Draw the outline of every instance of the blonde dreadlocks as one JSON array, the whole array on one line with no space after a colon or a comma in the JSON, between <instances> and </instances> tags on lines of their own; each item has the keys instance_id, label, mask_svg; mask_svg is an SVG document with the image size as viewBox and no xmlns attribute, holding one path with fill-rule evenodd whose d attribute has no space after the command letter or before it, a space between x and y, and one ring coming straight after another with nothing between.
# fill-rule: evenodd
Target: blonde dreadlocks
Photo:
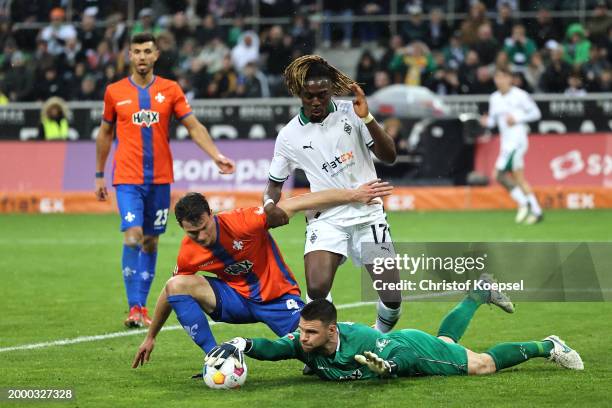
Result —
<instances>
[{"instance_id":1,"label":"blonde dreadlocks","mask_svg":"<svg viewBox=\"0 0 612 408\"><path fill-rule=\"evenodd\" d=\"M315 66L317 71L324 73L324 76L330 78L332 85L332 93L337 96L349 94L351 91L349 85L356 82L345 74L330 64L324 59L317 55L305 55L296 59L288 65L284 72L284 81L290 93L295 96L299 96L304 86L310 70Z\"/></svg>"}]
</instances>

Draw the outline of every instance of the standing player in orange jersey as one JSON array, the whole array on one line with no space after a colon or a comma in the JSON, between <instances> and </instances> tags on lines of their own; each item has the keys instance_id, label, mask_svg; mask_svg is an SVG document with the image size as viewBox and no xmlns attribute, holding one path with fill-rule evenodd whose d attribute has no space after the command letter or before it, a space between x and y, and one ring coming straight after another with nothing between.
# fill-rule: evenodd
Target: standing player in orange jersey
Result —
<instances>
[{"instance_id":1,"label":"standing player in orange jersey","mask_svg":"<svg viewBox=\"0 0 612 408\"><path fill-rule=\"evenodd\" d=\"M268 230L288 223L289 218L301 211L310 210L321 210L338 205L356 203L372 205L378 203L378 198L390 195L392 188L388 183L375 179L354 189L332 189L303 195L280 201L277 206L277 211L283 211L283 217L269 218L262 207L241 208L213 215L205 197L198 193L188 193L175 204L175 215L178 223L185 233L179 252L175 271L162 290L156 303L153 321L144 340L136 353L132 365L133 369L147 362L155 345L156 337L173 309L182 326L194 342L206 353L217 345L205 314L215 321L237 324L263 322L280 337L295 330L300 318L300 311L304 304L295 277L285 262L275 241ZM200 271L212 273L216 277L196 275Z\"/></svg>"},{"instance_id":2,"label":"standing player in orange jersey","mask_svg":"<svg viewBox=\"0 0 612 408\"><path fill-rule=\"evenodd\" d=\"M114 136L116 135L112 182L116 189L117 201L121 218L121 230L124 234L122 269L129 307L129 314L125 322L126 327L138 327L152 323L145 305L154 276L159 235L165 232L170 202L170 185L173 181L173 162L169 144L169 126L172 115L185 126L194 142L215 161L222 174L234 173L234 163L220 153L210 137L207 130L196 118L183 92L177 83L154 75L153 68L159 54L154 35L147 33L141 33L132 37L129 52L132 75L109 85L105 90L103 116L96 143L95 193L99 201L107 201L108 193L104 178L104 169Z\"/></svg>"}]
</instances>

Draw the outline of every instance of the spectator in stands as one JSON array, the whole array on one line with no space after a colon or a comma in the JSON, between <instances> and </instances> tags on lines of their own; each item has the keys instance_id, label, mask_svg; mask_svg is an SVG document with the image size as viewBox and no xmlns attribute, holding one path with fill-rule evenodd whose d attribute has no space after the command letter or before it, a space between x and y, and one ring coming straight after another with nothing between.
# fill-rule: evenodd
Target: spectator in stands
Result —
<instances>
[{"instance_id":1,"label":"spectator in stands","mask_svg":"<svg viewBox=\"0 0 612 408\"><path fill-rule=\"evenodd\" d=\"M593 91L596 92L605 92L609 93L612 92L612 69L605 69L601 74L599 78L598 77L597 87L595 87Z\"/></svg>"},{"instance_id":2,"label":"spectator in stands","mask_svg":"<svg viewBox=\"0 0 612 408\"><path fill-rule=\"evenodd\" d=\"M547 46L550 50L550 61L546 69L542 75L540 87L544 92L553 93L562 93L566 89L568 78L571 73L572 69L571 65L564 60L563 57L564 51L562 46L555 42L551 42Z\"/></svg>"},{"instance_id":3,"label":"spectator in stands","mask_svg":"<svg viewBox=\"0 0 612 408\"><path fill-rule=\"evenodd\" d=\"M426 86L435 93L439 95L456 95L461 94L461 87L456 70L449 68L443 68L445 69L440 69L435 72L427 83Z\"/></svg>"},{"instance_id":4,"label":"spectator in stands","mask_svg":"<svg viewBox=\"0 0 612 408\"><path fill-rule=\"evenodd\" d=\"M109 16L106 21L107 26L104 34L103 39L109 43L110 49L114 52L118 52L122 50L128 42L128 27L123 19L122 15L117 13Z\"/></svg>"},{"instance_id":5,"label":"spectator in stands","mask_svg":"<svg viewBox=\"0 0 612 408\"><path fill-rule=\"evenodd\" d=\"M540 85L542 75L546 69L540 52L535 52L531 57L530 62L526 69L524 73L526 81L534 92L541 92Z\"/></svg>"},{"instance_id":6,"label":"spectator in stands","mask_svg":"<svg viewBox=\"0 0 612 408\"><path fill-rule=\"evenodd\" d=\"M430 19L428 25L428 30L426 40L427 45L433 50L440 50L447 45L450 35L450 28L444 17L443 11L439 8L433 8L429 15Z\"/></svg>"},{"instance_id":7,"label":"spectator in stands","mask_svg":"<svg viewBox=\"0 0 612 408\"><path fill-rule=\"evenodd\" d=\"M470 94L472 88L476 82L477 70L480 64L479 58L477 53L473 50L469 50L467 54L463 64L459 68L459 78L461 85L461 93L466 94Z\"/></svg>"},{"instance_id":8,"label":"spectator in stands","mask_svg":"<svg viewBox=\"0 0 612 408\"><path fill-rule=\"evenodd\" d=\"M222 68L213 75L212 79L208 85L206 92L206 97L211 98L226 98L233 97L235 94L237 86L237 75L233 67L230 55L225 55L222 60Z\"/></svg>"},{"instance_id":9,"label":"spectator in stands","mask_svg":"<svg viewBox=\"0 0 612 408\"><path fill-rule=\"evenodd\" d=\"M593 11L593 16L587 21L587 25L589 33L589 37L592 43L601 46L605 44L607 39L608 30L612 25L612 19L608 14L608 5L606 0L598 0Z\"/></svg>"},{"instance_id":10,"label":"spectator in stands","mask_svg":"<svg viewBox=\"0 0 612 408\"><path fill-rule=\"evenodd\" d=\"M496 88L493 80L493 76L490 67L486 66L479 66L476 71L476 80L470 87L470 94L490 95L491 93L495 92Z\"/></svg>"},{"instance_id":11,"label":"spectator in stands","mask_svg":"<svg viewBox=\"0 0 612 408\"><path fill-rule=\"evenodd\" d=\"M48 99L53 96L58 96L64 98L67 94L69 90L64 86L64 82L59 79L57 69L53 66L46 68L43 74L43 80L37 83L34 91L36 100L43 101Z\"/></svg>"},{"instance_id":12,"label":"spectator in stands","mask_svg":"<svg viewBox=\"0 0 612 408\"><path fill-rule=\"evenodd\" d=\"M275 25L270 28L264 35L262 53L264 57L262 66L264 67L272 96L280 96L286 94L286 90L282 83L284 78L282 76L285 69L290 62L292 57L291 36L285 35L281 26Z\"/></svg>"},{"instance_id":13,"label":"spectator in stands","mask_svg":"<svg viewBox=\"0 0 612 408\"><path fill-rule=\"evenodd\" d=\"M400 51L404 47L403 38L397 34L392 36L389 40L389 44L385 52L381 58L379 62L379 67L384 70L388 71L390 74L390 65L395 57Z\"/></svg>"},{"instance_id":14,"label":"spectator in stands","mask_svg":"<svg viewBox=\"0 0 612 408\"><path fill-rule=\"evenodd\" d=\"M244 21L242 17L238 15L233 21L232 25L228 31L227 36L227 45L232 48L236 46L241 36L245 30L244 27Z\"/></svg>"},{"instance_id":15,"label":"spectator in stands","mask_svg":"<svg viewBox=\"0 0 612 408\"><path fill-rule=\"evenodd\" d=\"M155 64L155 74L167 79L176 80L175 68L179 59L178 53L176 49L175 40L171 32L167 31L162 31L157 37L157 46L159 50L159 56Z\"/></svg>"},{"instance_id":16,"label":"spectator in stands","mask_svg":"<svg viewBox=\"0 0 612 408\"><path fill-rule=\"evenodd\" d=\"M436 68L434 61L428 48L423 42L415 41L400 51L395 57L390 66L391 71L394 72L397 77L401 78L400 82L410 85L418 86L427 79L427 75L433 72Z\"/></svg>"},{"instance_id":17,"label":"spectator in stands","mask_svg":"<svg viewBox=\"0 0 612 408\"><path fill-rule=\"evenodd\" d=\"M461 32L456 31L450 39L449 44L443 50L445 65L449 68L453 70L457 70L462 63L464 62L467 49L461 42Z\"/></svg>"},{"instance_id":18,"label":"spectator in stands","mask_svg":"<svg viewBox=\"0 0 612 408\"><path fill-rule=\"evenodd\" d=\"M494 62L499 49L500 45L493 35L492 28L490 23L483 23L478 29L477 40L472 44L472 48L478 55L480 63L484 65L488 65Z\"/></svg>"},{"instance_id":19,"label":"spectator in stands","mask_svg":"<svg viewBox=\"0 0 612 408\"><path fill-rule=\"evenodd\" d=\"M593 44L590 49L589 61L583 64L581 68L581 74L584 79L586 89L591 92L595 91L598 86L598 80L604 70L611 68L611 64L608 62L606 50L597 46L598 45Z\"/></svg>"},{"instance_id":20,"label":"spectator in stands","mask_svg":"<svg viewBox=\"0 0 612 408\"><path fill-rule=\"evenodd\" d=\"M548 40L554 40L558 42L561 41L561 31L558 24L553 21L550 11L546 8L542 8L537 11L536 20L528 20L528 29L529 37L533 39L538 48L543 48Z\"/></svg>"},{"instance_id":21,"label":"spectator in stands","mask_svg":"<svg viewBox=\"0 0 612 408\"><path fill-rule=\"evenodd\" d=\"M82 101L89 101L100 100L103 96L99 90L104 89L99 87L96 80L95 76L89 74L84 77L80 85L80 89L77 95L76 94L76 99Z\"/></svg>"},{"instance_id":22,"label":"spectator in stands","mask_svg":"<svg viewBox=\"0 0 612 408\"><path fill-rule=\"evenodd\" d=\"M196 40L202 45L208 44L212 40L215 38L221 39L223 37L221 29L217 25L216 20L212 14L206 14L202 19L201 25L196 28ZM237 43L238 38L236 38Z\"/></svg>"},{"instance_id":23,"label":"spectator in stands","mask_svg":"<svg viewBox=\"0 0 612 408\"><path fill-rule=\"evenodd\" d=\"M64 100L58 97L52 97L46 100L41 110L41 119L39 127L38 139L43 140L64 140L68 139L69 133L69 125L68 121L69 113L68 108Z\"/></svg>"},{"instance_id":24,"label":"spectator in stands","mask_svg":"<svg viewBox=\"0 0 612 408\"><path fill-rule=\"evenodd\" d=\"M391 85L391 79L389 73L385 70L379 70L375 72L374 81L374 85L375 87L374 92L375 92L390 85Z\"/></svg>"},{"instance_id":25,"label":"spectator in stands","mask_svg":"<svg viewBox=\"0 0 612 408\"><path fill-rule=\"evenodd\" d=\"M11 102L27 101L31 99L34 82L34 72L26 63L25 55L20 51L16 51L11 56L10 67L4 76L2 90Z\"/></svg>"},{"instance_id":26,"label":"spectator in stands","mask_svg":"<svg viewBox=\"0 0 612 408\"><path fill-rule=\"evenodd\" d=\"M58 55L62 53L65 42L68 38L74 38L77 34L76 30L72 24L64 23L65 13L62 8L57 7L51 10L50 17L51 24L43 29L40 34L40 38L48 43L48 52L53 55Z\"/></svg>"},{"instance_id":27,"label":"spectator in stands","mask_svg":"<svg viewBox=\"0 0 612 408\"><path fill-rule=\"evenodd\" d=\"M524 73L519 71L517 71L512 73L512 85L525 91L529 93L533 93L533 89L526 79Z\"/></svg>"},{"instance_id":28,"label":"spectator in stands","mask_svg":"<svg viewBox=\"0 0 612 408\"><path fill-rule=\"evenodd\" d=\"M76 36L66 39L65 45L61 54L57 56L56 64L61 78L67 80L72 76L75 67L78 62L86 61L86 54L81 50L81 45Z\"/></svg>"},{"instance_id":29,"label":"spectator in stands","mask_svg":"<svg viewBox=\"0 0 612 408\"><path fill-rule=\"evenodd\" d=\"M347 21L340 23L342 30L342 46L346 48L351 47L353 24L351 20L353 16L352 2L348 0L323 0L323 14L326 19L330 17L343 17L347 19ZM323 47L330 48L332 41L332 23L325 22L322 27Z\"/></svg>"},{"instance_id":30,"label":"spectator in stands","mask_svg":"<svg viewBox=\"0 0 612 408\"><path fill-rule=\"evenodd\" d=\"M572 65L575 69L579 69L579 67L589 59L589 52L591 45L590 41L586 37L586 33L582 25L578 23L574 23L569 25L566 31L566 41L564 45L564 57L565 61Z\"/></svg>"},{"instance_id":31,"label":"spectator in stands","mask_svg":"<svg viewBox=\"0 0 612 408\"><path fill-rule=\"evenodd\" d=\"M609 62L612 63L612 25L608 30L608 37L607 42L604 47L606 48L606 52L608 59Z\"/></svg>"},{"instance_id":32,"label":"spectator in stands","mask_svg":"<svg viewBox=\"0 0 612 408\"><path fill-rule=\"evenodd\" d=\"M568 77L567 87L564 92L565 96L580 97L585 96L587 93L583 86L582 78L579 73L575 72Z\"/></svg>"},{"instance_id":33,"label":"spectator in stands","mask_svg":"<svg viewBox=\"0 0 612 408\"><path fill-rule=\"evenodd\" d=\"M400 30L402 37L405 43L410 43L414 41L418 41L423 42L427 41L429 34L429 28L427 23L423 17L423 12L421 6L417 4L407 4L406 10L409 15L409 19L406 21L401 23Z\"/></svg>"},{"instance_id":34,"label":"spectator in stands","mask_svg":"<svg viewBox=\"0 0 612 408\"><path fill-rule=\"evenodd\" d=\"M505 51L502 50L497 53L495 60L495 67L500 69L511 70L511 66L510 61L508 55Z\"/></svg>"},{"instance_id":35,"label":"spectator in stands","mask_svg":"<svg viewBox=\"0 0 612 408\"><path fill-rule=\"evenodd\" d=\"M512 29L512 36L505 41L504 51L508 54L508 57L514 69L512 70L525 71L532 55L537 51L535 43L530 39L526 37L525 27L521 24L517 24Z\"/></svg>"},{"instance_id":36,"label":"spectator in stands","mask_svg":"<svg viewBox=\"0 0 612 408\"><path fill-rule=\"evenodd\" d=\"M189 38L193 37L194 33L188 22L187 16L183 11L178 11L172 16L172 20L169 27L169 30L172 34L175 40L177 47L182 47L185 41Z\"/></svg>"},{"instance_id":37,"label":"spectator in stands","mask_svg":"<svg viewBox=\"0 0 612 408\"><path fill-rule=\"evenodd\" d=\"M147 7L140 10L138 14L138 21L136 21L131 31L131 35L133 35L144 32L148 32L153 34L156 36L163 30L155 20L154 12L152 8Z\"/></svg>"},{"instance_id":38,"label":"spectator in stands","mask_svg":"<svg viewBox=\"0 0 612 408\"><path fill-rule=\"evenodd\" d=\"M3 49L8 40L15 42L11 28L11 22L6 16L0 15L0 49Z\"/></svg>"},{"instance_id":39,"label":"spectator in stands","mask_svg":"<svg viewBox=\"0 0 612 408\"><path fill-rule=\"evenodd\" d=\"M471 4L468 17L461 24L462 43L469 47L478 40L478 30L481 25L488 22L486 15L486 9L484 5L478 1Z\"/></svg>"},{"instance_id":40,"label":"spectator in stands","mask_svg":"<svg viewBox=\"0 0 612 408\"><path fill-rule=\"evenodd\" d=\"M115 55L112 50L110 42L106 40L102 40L99 44L95 52L90 50L86 53L87 65L90 70L95 71L101 72L104 66L115 62Z\"/></svg>"},{"instance_id":41,"label":"spectator in stands","mask_svg":"<svg viewBox=\"0 0 612 408\"><path fill-rule=\"evenodd\" d=\"M293 39L294 49L299 52L299 56L313 53L315 45L315 33L312 29L308 20L302 14L298 14L293 17L290 33Z\"/></svg>"},{"instance_id":42,"label":"spectator in stands","mask_svg":"<svg viewBox=\"0 0 612 408\"><path fill-rule=\"evenodd\" d=\"M238 72L241 72L246 65L251 62L255 63L259 63L259 38L255 32L251 31L248 31L242 34L236 46L231 50L231 59L234 66Z\"/></svg>"},{"instance_id":43,"label":"spectator in stands","mask_svg":"<svg viewBox=\"0 0 612 408\"><path fill-rule=\"evenodd\" d=\"M197 57L194 62L197 67L194 71L198 71L202 68L205 68L205 72L212 75L221 70L223 66L223 57L229 53L229 49L225 45L218 36L214 36L203 48Z\"/></svg>"},{"instance_id":44,"label":"spectator in stands","mask_svg":"<svg viewBox=\"0 0 612 408\"><path fill-rule=\"evenodd\" d=\"M517 22L515 20L512 15L512 9L510 5L507 1L503 1L499 3L497 17L494 23L493 27L493 31L496 39L499 44L504 44L507 38L511 37L513 28Z\"/></svg>"},{"instance_id":45,"label":"spectator in stands","mask_svg":"<svg viewBox=\"0 0 612 408\"><path fill-rule=\"evenodd\" d=\"M383 30L383 24L379 22L365 22L365 23L358 23L360 38L362 46L368 46L375 45L379 39ZM383 1L365 0L360 2L359 11L359 15L372 17L379 15L389 13L389 4L388 0Z\"/></svg>"},{"instance_id":46,"label":"spectator in stands","mask_svg":"<svg viewBox=\"0 0 612 408\"><path fill-rule=\"evenodd\" d=\"M375 59L371 52L366 49L361 55L357 65L356 74L355 80L362 88L366 95L369 95L373 93L375 88L374 81L375 72L377 68L377 64Z\"/></svg>"},{"instance_id":47,"label":"spectator in stands","mask_svg":"<svg viewBox=\"0 0 612 408\"><path fill-rule=\"evenodd\" d=\"M77 36L81 43L81 48L86 51L89 50L95 50L102 38L102 34L96 27L96 16L97 12L94 7L89 7L84 11L80 26L77 31Z\"/></svg>"},{"instance_id":48,"label":"spectator in stands","mask_svg":"<svg viewBox=\"0 0 612 408\"><path fill-rule=\"evenodd\" d=\"M238 77L235 97L252 98L268 97L271 95L267 85L267 80L264 74L258 70L256 64L253 62L249 62L244 68L242 72Z\"/></svg>"}]
</instances>

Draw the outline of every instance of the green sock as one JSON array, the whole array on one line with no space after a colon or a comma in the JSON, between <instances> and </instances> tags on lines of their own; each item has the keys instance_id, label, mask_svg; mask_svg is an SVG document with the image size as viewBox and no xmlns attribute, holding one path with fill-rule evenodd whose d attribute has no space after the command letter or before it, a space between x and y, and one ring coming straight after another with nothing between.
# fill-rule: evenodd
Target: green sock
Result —
<instances>
[{"instance_id":1,"label":"green sock","mask_svg":"<svg viewBox=\"0 0 612 408\"><path fill-rule=\"evenodd\" d=\"M495 363L497 371L522 363L532 358L539 357L549 357L551 351L554 347L553 343L547 340L545 341L517 342L515 343L502 343L496 345L486 352L488 354L492 357Z\"/></svg>"},{"instance_id":2,"label":"green sock","mask_svg":"<svg viewBox=\"0 0 612 408\"><path fill-rule=\"evenodd\" d=\"M437 335L449 337L456 342L458 342L465 332L474 314L478 308L483 302L478 296L472 296L470 294L446 315L441 324Z\"/></svg>"}]
</instances>

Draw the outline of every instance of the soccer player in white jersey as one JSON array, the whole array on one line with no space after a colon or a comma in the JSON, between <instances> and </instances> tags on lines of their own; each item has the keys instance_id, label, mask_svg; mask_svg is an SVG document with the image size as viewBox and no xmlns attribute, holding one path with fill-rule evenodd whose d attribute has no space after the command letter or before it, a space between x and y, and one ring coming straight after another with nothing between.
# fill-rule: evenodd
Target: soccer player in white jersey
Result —
<instances>
[{"instance_id":1,"label":"soccer player in white jersey","mask_svg":"<svg viewBox=\"0 0 612 408\"><path fill-rule=\"evenodd\" d=\"M542 220L542 210L524 175L524 157L528 148L528 123L539 120L541 116L540 110L526 91L512 85L512 74L508 69L498 68L494 76L494 80L498 90L490 96L488 114L483 115L481 119L482 126L490 128L498 127L500 134L500 152L496 162L494 176L518 204L518 211L515 219L517 223L535 224Z\"/></svg>"},{"instance_id":2,"label":"soccer player in white jersey","mask_svg":"<svg viewBox=\"0 0 612 408\"><path fill-rule=\"evenodd\" d=\"M346 188L355 187L377 177L371 153L385 163L394 163L396 156L394 141L370 114L364 92L353 80L329 64L321 56L307 55L293 61L284 72L285 82L290 92L301 99L302 107L299 113L279 132L269 173L269 180L264 195L264 207L268 217L284 217L275 204L280 200L282 185L296 167L302 169L308 178L312 193L331 188ZM306 212L307 223L304 261L307 287L307 300L329 297L337 267L350 255L356 266L362 266L370 256L392 256L394 252L389 228L381 201L379 205L344 205L318 212ZM379 292L375 327L382 332L388 332L399 319L401 308L401 295L399 291ZM381 255L361 253L364 242L378 244L373 251L380 251ZM333 95L345 95L350 93L355 95L354 101L331 100ZM400 278L396 270L391 273L393 282Z\"/></svg>"}]
</instances>

